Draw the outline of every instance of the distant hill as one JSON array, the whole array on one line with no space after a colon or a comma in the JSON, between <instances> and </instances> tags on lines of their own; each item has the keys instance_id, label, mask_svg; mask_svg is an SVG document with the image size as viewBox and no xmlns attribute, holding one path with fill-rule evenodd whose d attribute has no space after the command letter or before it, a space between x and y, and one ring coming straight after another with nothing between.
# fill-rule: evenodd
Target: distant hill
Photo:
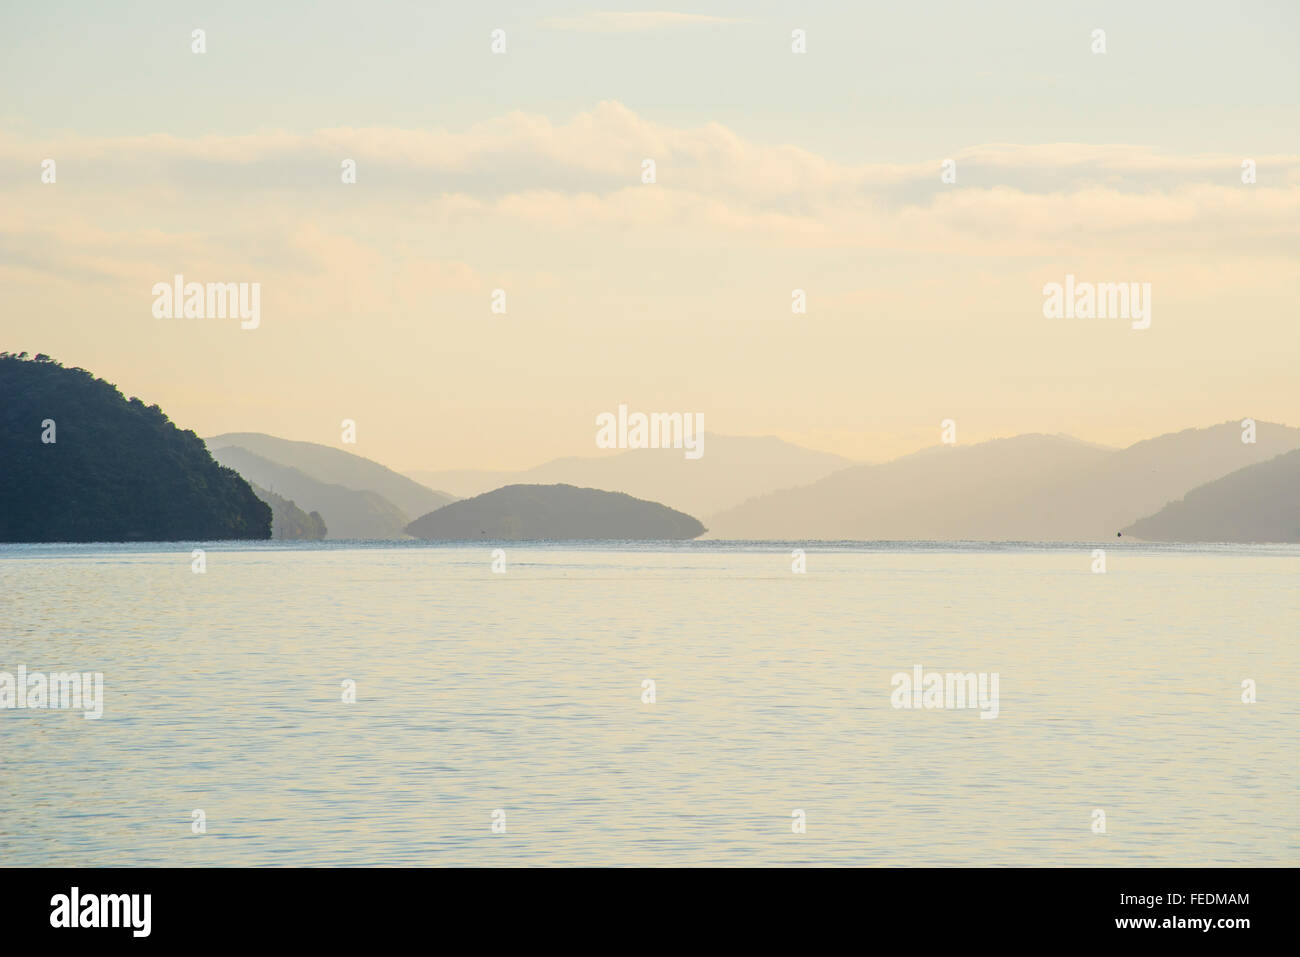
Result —
<instances>
[{"instance_id":1,"label":"distant hill","mask_svg":"<svg viewBox=\"0 0 1300 957\"><path fill-rule=\"evenodd\" d=\"M1016 503L1032 489L1046 481L1064 479L1103 460L1110 451L1066 436L1027 435L968 446L938 446L883 464L847 468L810 485L765 495L709 518L710 538L769 539L839 539L925 540L1042 538L1024 522L1016 521Z\"/></svg>"},{"instance_id":2,"label":"distant hill","mask_svg":"<svg viewBox=\"0 0 1300 957\"><path fill-rule=\"evenodd\" d=\"M1063 436L1028 435L965 446L937 447L881 465L850 468L806 487L775 493L707 518L711 538L766 538L1102 541L1195 487L1248 465L1300 447L1300 429L1257 422L1255 444L1242 444L1240 422L1229 422L1207 428L1192 429L1148 439L1121 450L1110 450Z\"/></svg>"},{"instance_id":3,"label":"distant hill","mask_svg":"<svg viewBox=\"0 0 1300 957\"><path fill-rule=\"evenodd\" d=\"M603 456L561 458L524 471L476 471L412 472L410 476L431 487L444 489L456 496L467 497L509 484L562 484L624 492L694 514L709 514L777 489L808 484L855 463L839 456L803 448L773 437L737 437L706 434L702 458L687 461L681 449L639 449Z\"/></svg>"},{"instance_id":4,"label":"distant hill","mask_svg":"<svg viewBox=\"0 0 1300 957\"><path fill-rule=\"evenodd\" d=\"M320 540L326 537L327 527L319 512L306 513L293 502L250 482L255 495L272 507L272 538L278 540Z\"/></svg>"},{"instance_id":5,"label":"distant hill","mask_svg":"<svg viewBox=\"0 0 1300 957\"><path fill-rule=\"evenodd\" d=\"M234 469L248 481L295 502L300 509L318 512L322 516L330 539L400 539L405 537L403 530L409 519L399 508L376 492L360 491L321 481L297 469L268 460L240 447L230 446L213 450L213 457L224 465Z\"/></svg>"},{"instance_id":6,"label":"distant hill","mask_svg":"<svg viewBox=\"0 0 1300 957\"><path fill-rule=\"evenodd\" d=\"M127 398L113 385L82 369L65 368L42 355L33 361L0 352L0 542L42 542L200 541L269 538L273 512L237 473L216 463L196 434L177 428L157 406Z\"/></svg>"},{"instance_id":7,"label":"distant hill","mask_svg":"<svg viewBox=\"0 0 1300 957\"><path fill-rule=\"evenodd\" d=\"M367 458L339 449L316 443L288 440L260 433L227 433L206 439L210 449L234 446L242 448L268 461L294 468L323 483L338 485L354 490L375 492L396 506L407 516L418 516L454 501L453 496L436 491Z\"/></svg>"},{"instance_id":8,"label":"distant hill","mask_svg":"<svg viewBox=\"0 0 1300 957\"><path fill-rule=\"evenodd\" d=\"M704 525L690 516L656 503L637 499L628 494L562 485L512 485L445 506L412 522L405 530L418 539L455 541L474 540L678 540L695 538L705 531Z\"/></svg>"},{"instance_id":9,"label":"distant hill","mask_svg":"<svg viewBox=\"0 0 1300 957\"><path fill-rule=\"evenodd\" d=\"M1242 444L1240 419L1204 428L1192 428L1144 440L1115 452L1091 470L1085 470L1062 483L1045 486L1020 503L1027 523L1044 530L1043 539L1097 541L1115 538L1115 533L1188 493L1192 489L1243 468L1300 447L1300 429L1264 422L1256 424L1256 443Z\"/></svg>"},{"instance_id":10,"label":"distant hill","mask_svg":"<svg viewBox=\"0 0 1300 957\"><path fill-rule=\"evenodd\" d=\"M1253 542L1300 543L1300 449L1241 469L1189 491L1181 500L1169 503L1158 512L1136 522L1124 530L1125 535L1149 541L1249 543Z\"/></svg>"}]
</instances>

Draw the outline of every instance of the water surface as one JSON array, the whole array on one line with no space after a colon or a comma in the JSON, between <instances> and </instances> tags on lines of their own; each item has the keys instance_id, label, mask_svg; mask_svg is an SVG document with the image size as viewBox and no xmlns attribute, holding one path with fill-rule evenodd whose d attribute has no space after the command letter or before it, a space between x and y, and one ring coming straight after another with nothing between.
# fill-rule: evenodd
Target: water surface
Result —
<instances>
[{"instance_id":1,"label":"water surface","mask_svg":"<svg viewBox=\"0 0 1300 957\"><path fill-rule=\"evenodd\" d=\"M191 573L191 544L0 546L0 669L103 671L105 714L98 722L69 711L0 710L0 863L12 865L400 865L575 864L1300 865L1296 756L1300 547L1107 546L1107 574L1092 574L1092 545L783 544L698 542L648 545L505 545L507 572L492 572L492 545L232 543L206 545L206 574ZM893 709L891 676L919 664L938 671L999 672L1000 714ZM807 574L791 573L794 547L807 550ZM1257 681L1259 702L1242 704L1241 681ZM207 834L191 834L192 810L206 812ZM357 703L341 702L342 680L356 681ZM807 833L791 833L794 810L806 812ZM656 703L641 703L644 679L656 682ZM1090 829L1096 808L1105 810L1107 834ZM493 810L505 811L506 833L492 833Z\"/></svg>"}]
</instances>

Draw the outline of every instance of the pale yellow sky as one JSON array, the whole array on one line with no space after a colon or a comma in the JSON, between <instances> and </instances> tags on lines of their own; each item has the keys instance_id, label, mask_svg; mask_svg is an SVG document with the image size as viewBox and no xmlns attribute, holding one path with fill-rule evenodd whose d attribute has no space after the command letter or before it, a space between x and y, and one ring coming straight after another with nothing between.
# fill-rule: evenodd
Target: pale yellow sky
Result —
<instances>
[{"instance_id":1,"label":"pale yellow sky","mask_svg":"<svg viewBox=\"0 0 1300 957\"><path fill-rule=\"evenodd\" d=\"M778 126L791 107L755 97L746 107L721 90L713 112L682 103L675 86L637 106L606 94L623 80L545 71L481 101L481 90L440 87L448 118L433 123L407 100L399 117L384 98L339 104L334 124L272 111L276 96L304 98L289 76L263 95L203 87L214 123L206 132L190 111L143 113L125 98L95 115L18 106L0 124L0 348L47 353L112 381L202 435L251 430L339 446L341 419L357 421L357 452L399 469L523 468L560 455L595 455L595 417L624 403L639 411L702 412L707 433L770 435L862 460L882 460L937 442L941 420L955 419L960 443L1026 432L1062 432L1109 445L1247 416L1300 426L1300 389L1296 388L1300 159L1279 107L1264 98L1258 136L1199 134L1199 147L1136 121L1108 125L1103 100L1089 101L1076 137L1036 135L1002 108L982 127L942 132L929 101L916 93L916 128L859 145L834 75L807 79L808 108L844 117L845 134L833 143L810 126ZM616 53L621 43L692 44L706 28L757 38L766 26L713 11L696 21L556 20L535 35ZM228 319L155 319L151 287L180 273L189 281L260 283L261 324L251 331ZM1090 283L1151 283L1151 328L1134 331L1125 319L1045 319L1042 288L1069 275ZM1080 88L1117 93L1106 72L1140 69L1122 57L1101 63L1046 23L1021 25L1072 50L1059 69L1096 74ZM182 89L197 60L185 49L172 65ZM327 119L330 99L318 90L301 115ZM791 314L792 290L806 290L807 315ZM1161 107L1178 116L1178 92L1161 88ZM41 183L41 160L56 160L57 182ZM341 182L342 160L356 160L357 183ZM493 290L506 291L506 315L490 312ZM644 159L656 161L656 183L641 182ZM1242 183L1242 160L1254 160L1257 182ZM940 182L945 159L955 160L956 183ZM789 58L784 39L762 56ZM548 86L570 107L544 102ZM1190 78L1185 106L1201 93Z\"/></svg>"}]
</instances>

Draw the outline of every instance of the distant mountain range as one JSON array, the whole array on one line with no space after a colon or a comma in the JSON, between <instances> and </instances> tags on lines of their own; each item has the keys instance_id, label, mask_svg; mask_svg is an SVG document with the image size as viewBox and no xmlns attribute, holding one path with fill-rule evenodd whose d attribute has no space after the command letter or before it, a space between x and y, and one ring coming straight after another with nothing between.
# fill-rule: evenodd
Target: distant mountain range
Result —
<instances>
[{"instance_id":1,"label":"distant mountain range","mask_svg":"<svg viewBox=\"0 0 1300 957\"><path fill-rule=\"evenodd\" d=\"M1072 541L1104 541L1201 484L1300 447L1300 429L1257 422L1255 444L1242 443L1240 422L1164 435L1115 451L1063 436L1027 435L966 446L939 446L883 464L849 468L806 486L765 495L705 518L711 539L792 539Z\"/></svg>"},{"instance_id":2,"label":"distant mountain range","mask_svg":"<svg viewBox=\"0 0 1300 957\"><path fill-rule=\"evenodd\" d=\"M266 460L297 469L322 483L338 485L349 489L370 491L382 496L408 516L415 517L454 501L455 496L438 491L362 456L330 446L309 442L288 440L261 433L226 433L205 439L210 450L232 446L244 449Z\"/></svg>"},{"instance_id":3,"label":"distant mountain range","mask_svg":"<svg viewBox=\"0 0 1300 957\"><path fill-rule=\"evenodd\" d=\"M249 482L292 501L301 509L319 513L327 529L326 537L332 539L399 539L405 537L403 530L410 519L404 512L381 494L367 489L356 489L324 481L297 468L272 461L239 446L212 447L212 457L223 465L233 469Z\"/></svg>"},{"instance_id":4,"label":"distant mountain range","mask_svg":"<svg viewBox=\"0 0 1300 957\"><path fill-rule=\"evenodd\" d=\"M1026 435L968 446L937 446L879 465L864 465L845 469L812 484L765 495L706 518L711 538L754 539L873 539L890 540L1013 539L1029 525L1021 513L1024 499L1046 481L1065 481L1082 470L1091 469L1110 453L1105 449L1064 436Z\"/></svg>"},{"instance_id":5,"label":"distant mountain range","mask_svg":"<svg viewBox=\"0 0 1300 957\"><path fill-rule=\"evenodd\" d=\"M706 530L695 518L653 502L636 499L628 494L562 485L511 485L448 505L411 523L405 531L418 539L456 541L479 540L527 541L540 540L692 540Z\"/></svg>"},{"instance_id":6,"label":"distant mountain range","mask_svg":"<svg viewBox=\"0 0 1300 957\"><path fill-rule=\"evenodd\" d=\"M1300 542L1300 429L1258 421L1248 442L1240 420L1163 435L1117 450L1059 435L1030 434L965 446L937 446L882 464L857 464L769 437L710 436L704 459L686 460L682 450L636 450L599 457L558 459L523 472L416 472L414 477L470 497L465 502L366 458L332 447L253 433L226 433L203 441L173 425L162 412L79 369L65 369L53 360L0 354L0 541L216 540L237 538L432 539L688 539L704 534L716 539L867 540L1111 541L1116 535L1155 541Z\"/></svg>"},{"instance_id":7,"label":"distant mountain range","mask_svg":"<svg viewBox=\"0 0 1300 957\"><path fill-rule=\"evenodd\" d=\"M1211 533L1219 541L1289 541L1285 502L1248 518L1224 501L1220 520L1192 519L1193 512L1216 498L1198 488L1243 471L1230 486L1236 495L1252 483L1263 483L1261 494L1269 493L1272 471L1250 469L1300 448L1300 429L1264 422L1256 422L1254 443L1243 443L1240 421L1162 435L1118 450L1061 435L1030 434L965 446L937 446L881 464L860 464L770 438L710 436L705 457L687 461L679 450L637 450L601 457L559 459L523 472L414 472L412 477L473 497L498 486L567 486L624 493L702 518L710 539L879 540L1107 541L1121 532L1132 539L1190 541ZM328 447L244 433L215 437L210 443L239 439L243 451L217 450L215 457L254 482L323 515L331 538L390 538L410 536L409 514L377 491L381 488L422 509L420 521L451 501L448 493L435 491L368 460ZM457 532L479 537L468 525ZM253 457L252 445L269 454ZM1280 524L1268 529L1269 514ZM710 513L708 503L724 503Z\"/></svg>"},{"instance_id":8,"label":"distant mountain range","mask_svg":"<svg viewBox=\"0 0 1300 957\"><path fill-rule=\"evenodd\" d=\"M791 486L806 485L856 463L835 455L803 448L773 437L736 437L709 434L703 457L688 461L680 449L647 449L631 450L600 457L571 457L557 459L524 471L412 471L410 476L427 486L446 490L457 497L470 497L509 484L562 484L619 492L661 503L692 515L710 514L740 503L749 498Z\"/></svg>"}]
</instances>

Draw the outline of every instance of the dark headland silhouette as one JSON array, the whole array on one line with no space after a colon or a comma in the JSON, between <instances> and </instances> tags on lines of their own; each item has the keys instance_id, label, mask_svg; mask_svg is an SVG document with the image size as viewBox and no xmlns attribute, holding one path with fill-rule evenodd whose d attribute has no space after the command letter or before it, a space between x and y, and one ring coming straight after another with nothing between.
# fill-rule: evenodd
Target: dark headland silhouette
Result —
<instances>
[{"instance_id":1,"label":"dark headland silhouette","mask_svg":"<svg viewBox=\"0 0 1300 957\"><path fill-rule=\"evenodd\" d=\"M127 399L115 386L80 368L65 368L42 354L33 359L0 352L0 542L88 542L265 539L271 536L272 510L237 473L216 463L197 434L177 428L156 405L147 405L138 398Z\"/></svg>"},{"instance_id":2,"label":"dark headland silhouette","mask_svg":"<svg viewBox=\"0 0 1300 957\"><path fill-rule=\"evenodd\" d=\"M419 539L451 541L486 540L518 541L549 540L680 540L696 538L707 529L697 519L668 507L620 493L558 485L512 485L447 505L412 522L406 532Z\"/></svg>"}]
</instances>

